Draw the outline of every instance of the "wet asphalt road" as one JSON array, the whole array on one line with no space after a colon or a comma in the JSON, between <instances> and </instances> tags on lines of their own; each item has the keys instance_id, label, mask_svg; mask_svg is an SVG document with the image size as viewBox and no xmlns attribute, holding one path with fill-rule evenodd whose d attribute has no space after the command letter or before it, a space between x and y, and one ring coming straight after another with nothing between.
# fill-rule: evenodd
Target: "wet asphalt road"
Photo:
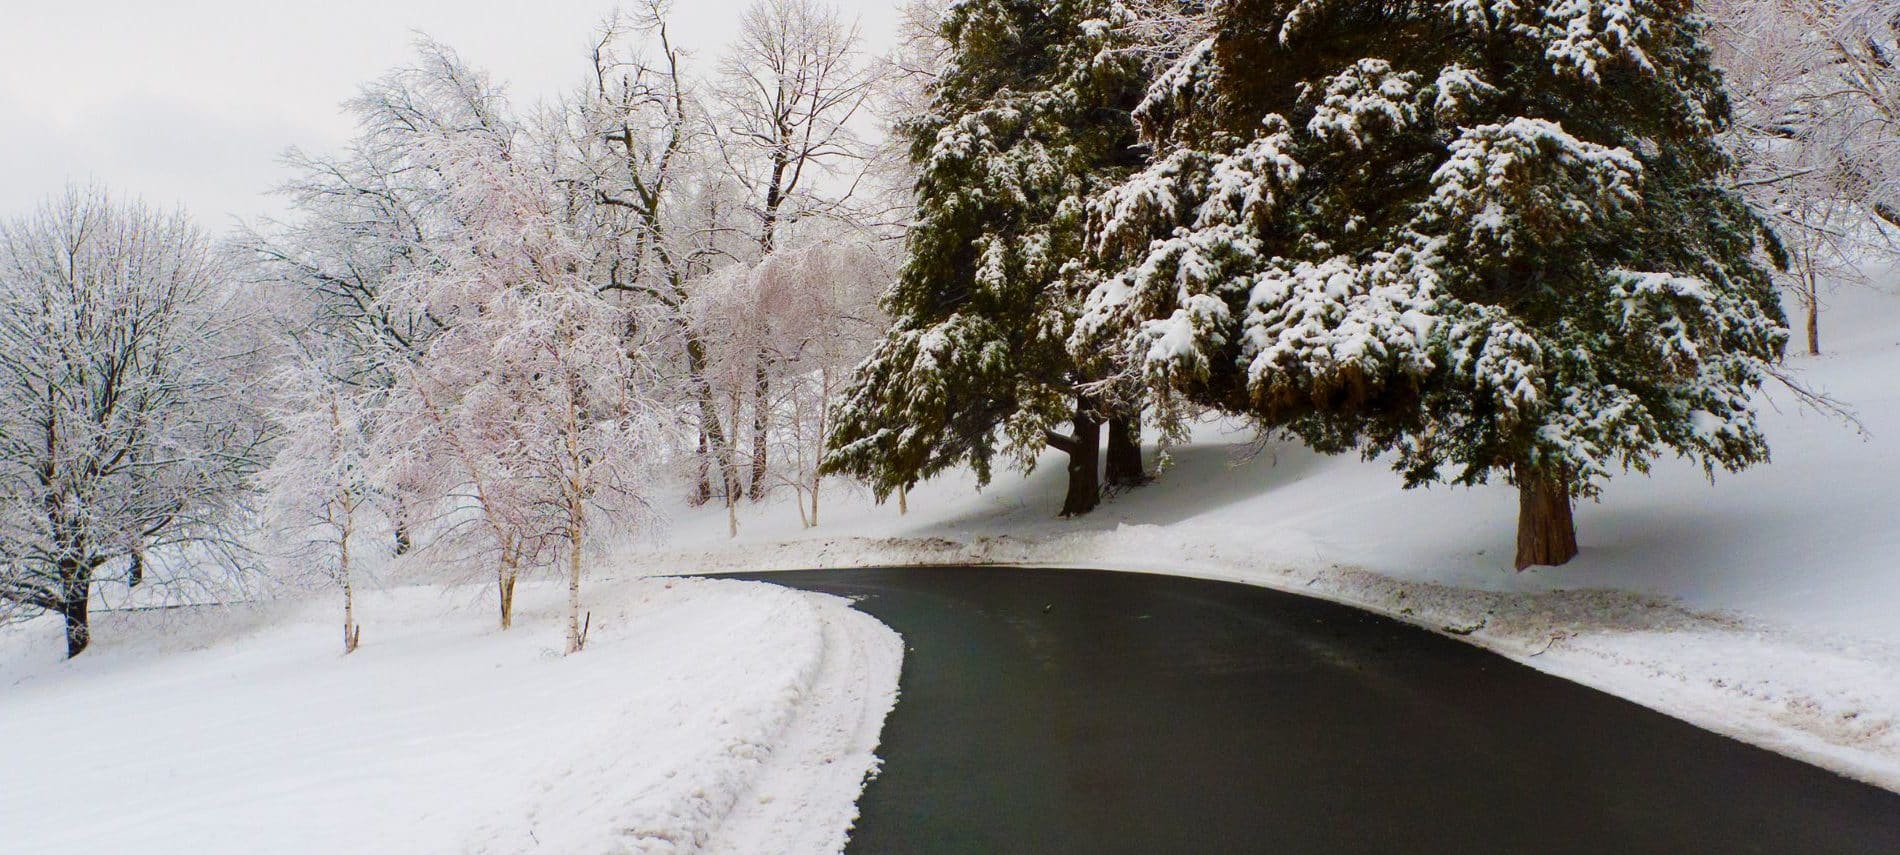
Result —
<instances>
[{"instance_id":1,"label":"wet asphalt road","mask_svg":"<svg viewBox=\"0 0 1900 855\"><path fill-rule=\"evenodd\" d=\"M1345 607L1238 584L1106 572L999 568L934 568L809 571L738 576L859 598L858 607L900 631L907 644L899 702L882 731L883 771L863 792L851 853L1789 853L1900 853L1900 797L1702 730L1606 694L1551 677L1462 643Z\"/></svg>"}]
</instances>

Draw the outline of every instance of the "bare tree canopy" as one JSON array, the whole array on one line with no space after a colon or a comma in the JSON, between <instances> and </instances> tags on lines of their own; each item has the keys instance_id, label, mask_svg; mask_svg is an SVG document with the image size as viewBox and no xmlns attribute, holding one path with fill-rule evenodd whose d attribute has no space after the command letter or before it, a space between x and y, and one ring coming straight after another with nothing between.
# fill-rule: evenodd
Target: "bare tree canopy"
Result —
<instances>
[{"instance_id":1,"label":"bare tree canopy","mask_svg":"<svg viewBox=\"0 0 1900 855\"><path fill-rule=\"evenodd\" d=\"M87 607L92 587L110 568L156 550L225 541L265 438L243 379L247 374L224 298L225 273L200 231L180 214L161 214L141 205L115 201L102 191L73 189L30 216L0 224L0 599L6 608L58 612L66 619L69 656L88 645Z\"/></svg>"}]
</instances>

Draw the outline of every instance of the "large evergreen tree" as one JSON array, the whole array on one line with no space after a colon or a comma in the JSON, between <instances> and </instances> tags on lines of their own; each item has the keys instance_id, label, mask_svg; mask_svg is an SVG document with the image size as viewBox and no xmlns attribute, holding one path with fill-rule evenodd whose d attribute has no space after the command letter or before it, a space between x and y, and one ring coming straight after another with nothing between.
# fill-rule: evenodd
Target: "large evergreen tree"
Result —
<instances>
[{"instance_id":1,"label":"large evergreen tree","mask_svg":"<svg viewBox=\"0 0 1900 855\"><path fill-rule=\"evenodd\" d=\"M1095 203L1091 240L1111 274L1094 289L1070 343L1075 352L1118 351L1132 373L1302 437L1320 449L1389 453L1409 485L1441 480L1471 485L1501 474L1521 491L1517 566L1563 563L1576 553L1571 499L1593 495L1616 468L1641 470L1666 451L1732 470L1768 457L1749 404L1786 337L1778 304L1756 252L1767 232L1724 181L1732 166L1714 139L1729 119L1723 89L1686 0L1230 0L1217 6L1217 33L1163 74L1136 113L1155 162Z\"/></svg>"},{"instance_id":2,"label":"large evergreen tree","mask_svg":"<svg viewBox=\"0 0 1900 855\"><path fill-rule=\"evenodd\" d=\"M867 480L882 497L952 465L969 464L984 482L999 450L1027 469L1046 445L1070 453L1070 483L1063 514L1085 513L1097 504L1100 433L1107 406L1081 388L1086 380L1064 347L1080 300L1087 199L1141 164L1131 111L1143 94L1148 61L1138 52L1117 49L1127 12L1106 0L970 0L950 9L943 25L952 56L927 113L901 127L919 171L917 221L908 236L908 262L884 301L893 327L856 375L839 410L826 467Z\"/></svg>"}]
</instances>

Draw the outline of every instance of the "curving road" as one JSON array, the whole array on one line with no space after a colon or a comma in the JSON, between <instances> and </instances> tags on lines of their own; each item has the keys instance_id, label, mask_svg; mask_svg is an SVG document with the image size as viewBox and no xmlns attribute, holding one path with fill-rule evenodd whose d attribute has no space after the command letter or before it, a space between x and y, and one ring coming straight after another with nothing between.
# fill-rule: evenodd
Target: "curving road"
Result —
<instances>
[{"instance_id":1,"label":"curving road","mask_svg":"<svg viewBox=\"0 0 1900 855\"><path fill-rule=\"evenodd\" d=\"M863 793L852 853L1721 853L1900 853L1900 798L1397 622L1329 603L1238 584L1091 571L996 568L909 568L734 575L847 596L905 636L907 647L899 699L882 737L883 771Z\"/></svg>"}]
</instances>

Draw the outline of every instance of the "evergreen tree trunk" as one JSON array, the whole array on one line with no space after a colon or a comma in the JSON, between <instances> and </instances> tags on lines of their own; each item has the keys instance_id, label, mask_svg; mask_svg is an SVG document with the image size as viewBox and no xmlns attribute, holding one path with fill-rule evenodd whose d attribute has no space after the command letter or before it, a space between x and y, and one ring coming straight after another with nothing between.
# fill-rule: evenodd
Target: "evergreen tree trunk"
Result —
<instances>
[{"instance_id":1,"label":"evergreen tree trunk","mask_svg":"<svg viewBox=\"0 0 1900 855\"><path fill-rule=\"evenodd\" d=\"M1520 512L1517 540L1516 570L1523 570L1531 566L1555 566L1564 564L1578 554L1577 540L1567 479L1560 475L1555 476L1519 464L1515 473L1520 496Z\"/></svg>"},{"instance_id":2,"label":"evergreen tree trunk","mask_svg":"<svg viewBox=\"0 0 1900 855\"><path fill-rule=\"evenodd\" d=\"M900 516L907 515L908 511L907 494L907 489L900 485L897 491Z\"/></svg>"},{"instance_id":3,"label":"evergreen tree trunk","mask_svg":"<svg viewBox=\"0 0 1900 855\"><path fill-rule=\"evenodd\" d=\"M1149 483L1152 479L1145 470L1142 459L1140 409L1131 409L1119 412L1109 418L1105 467L1105 480L1107 485L1113 487L1137 486Z\"/></svg>"},{"instance_id":4,"label":"evergreen tree trunk","mask_svg":"<svg viewBox=\"0 0 1900 855\"><path fill-rule=\"evenodd\" d=\"M1069 454L1068 475L1068 487L1060 515L1064 517L1080 516L1091 511L1100 503L1100 473L1101 423L1095 415L1092 401L1084 397L1078 399L1073 420L1073 435L1065 436L1051 432L1046 437L1049 445Z\"/></svg>"}]
</instances>

